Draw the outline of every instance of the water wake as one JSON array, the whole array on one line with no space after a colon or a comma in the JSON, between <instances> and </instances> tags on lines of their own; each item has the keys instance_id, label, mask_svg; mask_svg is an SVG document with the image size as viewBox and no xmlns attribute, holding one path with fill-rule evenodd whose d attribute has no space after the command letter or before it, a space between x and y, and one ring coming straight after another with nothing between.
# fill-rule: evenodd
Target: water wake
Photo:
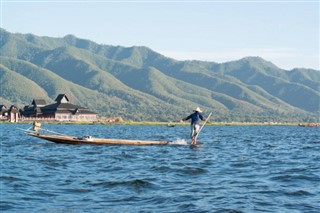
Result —
<instances>
[{"instance_id":1,"label":"water wake","mask_svg":"<svg viewBox=\"0 0 320 213\"><path fill-rule=\"evenodd\" d=\"M187 141L183 139L177 139L174 141L168 143L171 145L188 145Z\"/></svg>"}]
</instances>

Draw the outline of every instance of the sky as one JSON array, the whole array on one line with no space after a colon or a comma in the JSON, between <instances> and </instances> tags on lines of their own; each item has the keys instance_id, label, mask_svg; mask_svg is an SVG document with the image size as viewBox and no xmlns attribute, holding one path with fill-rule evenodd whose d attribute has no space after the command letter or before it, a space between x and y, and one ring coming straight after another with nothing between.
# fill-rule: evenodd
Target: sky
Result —
<instances>
[{"instance_id":1,"label":"sky","mask_svg":"<svg viewBox=\"0 0 320 213\"><path fill-rule=\"evenodd\" d=\"M237 60L250 56L259 56L283 69L290 70L294 68L310 68L320 70L319 41L319 0L308 1L290 0L248 0L244 1L230 0L219 1L201 0L196 1L142 0L113 1L103 0L82 1L70 0L0 0L1 27L12 33L30 33L40 36L61 37L71 34L84 39L88 39L100 44L129 47L134 46L146 46L163 55L179 60L200 60L221 63Z\"/></svg>"}]
</instances>

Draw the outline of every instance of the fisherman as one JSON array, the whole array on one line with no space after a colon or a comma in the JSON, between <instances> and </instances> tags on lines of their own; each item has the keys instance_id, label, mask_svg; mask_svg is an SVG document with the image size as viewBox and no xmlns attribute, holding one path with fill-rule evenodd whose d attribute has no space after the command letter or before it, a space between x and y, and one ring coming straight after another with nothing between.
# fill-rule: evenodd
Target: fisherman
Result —
<instances>
[{"instance_id":1,"label":"fisherman","mask_svg":"<svg viewBox=\"0 0 320 213\"><path fill-rule=\"evenodd\" d=\"M191 136L192 140L191 144L196 144L196 136L200 129L200 120L204 121L205 120L202 114L200 113L202 112L200 108L198 107L195 109L194 109L192 114L191 114L187 117L181 120L184 121L191 119Z\"/></svg>"},{"instance_id":2,"label":"fisherman","mask_svg":"<svg viewBox=\"0 0 320 213\"><path fill-rule=\"evenodd\" d=\"M34 121L33 126L33 131L37 133L39 133L39 131L41 128L41 123Z\"/></svg>"}]
</instances>

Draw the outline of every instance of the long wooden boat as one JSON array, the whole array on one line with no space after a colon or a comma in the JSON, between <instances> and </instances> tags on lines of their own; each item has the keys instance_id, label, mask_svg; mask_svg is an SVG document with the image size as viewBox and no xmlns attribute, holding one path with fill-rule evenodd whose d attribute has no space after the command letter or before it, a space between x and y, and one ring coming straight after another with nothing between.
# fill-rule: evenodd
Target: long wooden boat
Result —
<instances>
[{"instance_id":1,"label":"long wooden boat","mask_svg":"<svg viewBox=\"0 0 320 213\"><path fill-rule=\"evenodd\" d=\"M35 132L31 132L26 131L25 134L38 138L57 143L68 144L81 144L102 145L166 145L170 142L166 141L162 141L144 140L134 140L114 139L97 138L91 137L78 137L63 135L54 135L42 134Z\"/></svg>"}]
</instances>

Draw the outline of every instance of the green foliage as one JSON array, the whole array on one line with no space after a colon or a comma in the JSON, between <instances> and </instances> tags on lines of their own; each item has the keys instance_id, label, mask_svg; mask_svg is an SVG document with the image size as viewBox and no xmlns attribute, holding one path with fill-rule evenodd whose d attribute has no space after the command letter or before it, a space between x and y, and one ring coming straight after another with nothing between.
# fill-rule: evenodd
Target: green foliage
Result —
<instances>
[{"instance_id":1,"label":"green foliage","mask_svg":"<svg viewBox=\"0 0 320 213\"><path fill-rule=\"evenodd\" d=\"M126 47L102 45L70 35L60 38L41 37L30 34L13 34L1 29L0 48L1 101L6 104L11 103L21 107L31 103L32 99L37 98L45 99L48 103L52 103L56 96L61 93L67 93L72 102L98 112L100 116L120 117L125 120L142 121L177 121L191 113L193 108L199 106L207 113L213 111L212 120L225 122L236 121L282 121L305 122L318 120L320 95L319 91L320 75L319 71L308 69L296 69L289 71L283 70L259 57L249 57L236 61L221 64L199 61L178 61L159 54L146 47Z\"/></svg>"}]
</instances>

